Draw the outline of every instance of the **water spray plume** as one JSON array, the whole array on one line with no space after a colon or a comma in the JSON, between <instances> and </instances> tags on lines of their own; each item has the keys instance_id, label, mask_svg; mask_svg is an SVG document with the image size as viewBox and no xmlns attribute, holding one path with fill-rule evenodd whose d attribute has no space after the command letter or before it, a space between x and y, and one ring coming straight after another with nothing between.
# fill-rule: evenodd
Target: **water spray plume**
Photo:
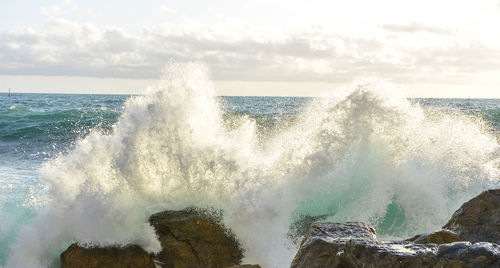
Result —
<instances>
[{"instance_id":1,"label":"water spray plume","mask_svg":"<svg viewBox=\"0 0 500 268\"><path fill-rule=\"evenodd\" d=\"M441 226L462 203L485 189L499 186L499 162L500 148L494 136L486 131L485 123L477 118L458 114L426 112L419 106L392 92L389 85L379 82L364 83L343 94L312 100L291 124L267 136L259 135L256 121L246 116L235 117L237 124L227 125L223 119L224 114L205 67L194 63L185 64L171 63L166 67L164 77L143 96L132 97L126 102L124 111L110 134L91 133L76 144L73 150L46 163L41 170L40 177L49 188L49 204L21 231L6 267L46 267L70 242L99 246L137 244L150 252L160 251L160 244L153 229L145 222L152 213L168 209L180 209L191 206L216 208L224 211L224 222L235 234L245 248L246 262L259 263L265 267L287 267L296 251L293 236L300 240L300 232L292 227L306 217L334 221L364 221L375 226L381 235L387 237L408 237L417 233L433 230Z\"/></svg>"}]
</instances>

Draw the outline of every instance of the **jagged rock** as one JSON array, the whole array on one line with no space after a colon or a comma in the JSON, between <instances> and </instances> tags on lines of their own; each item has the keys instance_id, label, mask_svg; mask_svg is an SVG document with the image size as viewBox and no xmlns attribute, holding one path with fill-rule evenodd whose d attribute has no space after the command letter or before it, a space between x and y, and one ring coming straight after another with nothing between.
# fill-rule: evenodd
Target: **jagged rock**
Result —
<instances>
[{"instance_id":1,"label":"jagged rock","mask_svg":"<svg viewBox=\"0 0 500 268\"><path fill-rule=\"evenodd\" d=\"M374 229L363 223L314 223L305 239L303 240L299 250L292 263L291 267L440 267L500 267L500 207L500 189L486 191L462 205L460 209L455 212L449 222L441 230L431 233L417 235L405 241L391 242L383 242L378 240Z\"/></svg>"},{"instance_id":2,"label":"jagged rock","mask_svg":"<svg viewBox=\"0 0 500 268\"><path fill-rule=\"evenodd\" d=\"M211 211L195 209L189 209L181 211L166 211L155 214L150 217L149 222L155 229L162 246L162 252L150 257L140 246L132 245L122 248L118 247L96 248L85 248L74 244L61 254L62 267L83 267L87 268L100 267L138 267L153 268L155 262L158 267L179 268L191 267L196 268L200 267L207 268L225 268L232 265L238 265L241 261L243 254L241 247L234 237L220 222L222 215L216 211Z\"/></svg>"},{"instance_id":3,"label":"jagged rock","mask_svg":"<svg viewBox=\"0 0 500 268\"><path fill-rule=\"evenodd\" d=\"M307 236L302 242L300 248L290 267L413 267L500 267L500 246L494 243L484 242L472 244L468 242L457 242L439 245L433 244L417 244L409 241L385 242L378 240L374 229L365 223L355 222L346 223L314 223Z\"/></svg>"},{"instance_id":4,"label":"jagged rock","mask_svg":"<svg viewBox=\"0 0 500 268\"><path fill-rule=\"evenodd\" d=\"M500 189L492 189L484 192L462 205L453 215L447 224L442 227L456 232L460 240L465 241L469 241L473 243L483 241L492 242L500 245Z\"/></svg>"},{"instance_id":5,"label":"jagged rock","mask_svg":"<svg viewBox=\"0 0 500 268\"><path fill-rule=\"evenodd\" d=\"M456 242L461 241L455 232L449 230L443 229L438 231L430 233L426 233L417 235L407 240L418 244L427 244L431 243L438 244L442 244Z\"/></svg>"},{"instance_id":6,"label":"jagged rock","mask_svg":"<svg viewBox=\"0 0 500 268\"><path fill-rule=\"evenodd\" d=\"M243 256L243 253L238 243L232 234L220 224L220 216L212 214L199 210L190 209L181 211L166 211L155 214L150 217L150 223L155 228L162 246L162 251L155 256L162 267L201 267L212 268L219 267L223 268L240 263Z\"/></svg>"},{"instance_id":7,"label":"jagged rock","mask_svg":"<svg viewBox=\"0 0 500 268\"><path fill-rule=\"evenodd\" d=\"M147 252L138 246L134 245L124 247L88 248L82 247L76 244L72 244L66 251L62 253L60 257L62 268L95 268L99 267L116 268L128 267L131 268L155 268L154 262Z\"/></svg>"}]
</instances>

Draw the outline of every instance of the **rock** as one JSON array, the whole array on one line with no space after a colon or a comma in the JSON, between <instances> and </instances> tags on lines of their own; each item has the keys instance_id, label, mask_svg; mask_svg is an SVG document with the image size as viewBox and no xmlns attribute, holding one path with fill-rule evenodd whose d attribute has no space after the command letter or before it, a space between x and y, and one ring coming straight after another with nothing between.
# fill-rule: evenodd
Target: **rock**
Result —
<instances>
[{"instance_id":1,"label":"rock","mask_svg":"<svg viewBox=\"0 0 500 268\"><path fill-rule=\"evenodd\" d=\"M240 263L243 256L243 253L238 243L232 234L220 224L221 215L219 215L205 211L192 209L180 211L166 211L155 214L151 216L149 221L156 231L162 246L162 251L154 257L162 267L219 267L223 268Z\"/></svg>"},{"instance_id":2,"label":"rock","mask_svg":"<svg viewBox=\"0 0 500 268\"><path fill-rule=\"evenodd\" d=\"M464 204L454 213L449 221L449 222L442 227L456 232L460 240L465 241L469 241L473 243L484 241L500 244L500 189L492 189L484 192Z\"/></svg>"},{"instance_id":3,"label":"rock","mask_svg":"<svg viewBox=\"0 0 500 268\"><path fill-rule=\"evenodd\" d=\"M461 241L455 232L449 230L443 229L438 231L430 233L420 234L406 240L406 241L410 241L414 243L421 244L427 244L431 243L438 244L442 244L456 242Z\"/></svg>"},{"instance_id":4,"label":"rock","mask_svg":"<svg viewBox=\"0 0 500 268\"><path fill-rule=\"evenodd\" d=\"M241 247L230 231L221 224L222 215L216 211L193 209L188 209L181 211L166 211L155 214L150 217L149 222L155 229L162 246L162 252L150 257L143 249L136 245L130 245L126 247L86 248L73 244L60 256L62 267L152 267L176 267L188 267L225 268L229 266L240 264L243 254ZM243 267L259 267L257 266L239 266Z\"/></svg>"},{"instance_id":5,"label":"rock","mask_svg":"<svg viewBox=\"0 0 500 268\"><path fill-rule=\"evenodd\" d=\"M371 242L376 243L376 234L374 229L364 223L358 222L350 222L346 223L313 223L306 237L301 244L298 252L292 262L291 267L341 267L347 265L344 259L339 257L344 254L345 245L349 242L358 242L362 243Z\"/></svg>"},{"instance_id":6,"label":"rock","mask_svg":"<svg viewBox=\"0 0 500 268\"><path fill-rule=\"evenodd\" d=\"M500 203L500 188L483 192L478 196L463 204L461 208L455 212L449 222L439 231L414 236L406 241L384 242L378 240L374 229L363 223L314 223L306 237L302 242L299 250L292 263L291 267L404 267L408 266L417 267L500 267Z\"/></svg>"},{"instance_id":7,"label":"rock","mask_svg":"<svg viewBox=\"0 0 500 268\"><path fill-rule=\"evenodd\" d=\"M347 223L314 223L307 236L302 242L299 250L292 262L291 267L500 267L500 246L494 243L484 242L473 244L469 242L457 242L439 245L433 244L419 244L408 241L386 242L378 240L374 229L365 223L357 222L349 222Z\"/></svg>"},{"instance_id":8,"label":"rock","mask_svg":"<svg viewBox=\"0 0 500 268\"><path fill-rule=\"evenodd\" d=\"M134 245L128 246L123 248L119 247L93 248L86 248L73 243L66 251L62 253L60 257L62 268L95 268L99 267L116 268L128 267L131 268L155 268L154 262L147 252L138 246Z\"/></svg>"},{"instance_id":9,"label":"rock","mask_svg":"<svg viewBox=\"0 0 500 268\"><path fill-rule=\"evenodd\" d=\"M305 215L299 215L297 220L292 223L289 228L289 230L287 234L287 238L295 245L297 245L300 243L307 233L311 224L317 221L321 221L326 219L327 217L332 215L319 215L315 216Z\"/></svg>"}]
</instances>

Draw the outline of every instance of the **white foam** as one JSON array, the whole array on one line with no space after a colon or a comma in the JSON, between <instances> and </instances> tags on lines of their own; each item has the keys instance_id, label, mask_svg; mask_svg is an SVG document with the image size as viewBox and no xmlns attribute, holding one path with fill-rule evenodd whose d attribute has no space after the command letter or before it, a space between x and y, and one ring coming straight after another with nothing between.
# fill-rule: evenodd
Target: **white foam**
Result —
<instances>
[{"instance_id":1,"label":"white foam","mask_svg":"<svg viewBox=\"0 0 500 268\"><path fill-rule=\"evenodd\" d=\"M161 249L151 226L144 223L151 213L167 209L179 209L189 206L214 207L225 210L225 221L246 248L246 262L259 263L265 267L287 267L297 249L285 238L293 215L303 213L317 215L330 213L330 221L362 220L376 225L385 218L388 206L395 202L404 213L403 227L411 234L415 231L429 231L440 226L461 203L487 188L499 185L499 147L494 137L486 132L483 122L476 118L442 113L427 114L417 105L412 105L404 98L392 92L390 86L380 82L366 83L340 96L331 96L313 101L291 127L281 130L277 135L258 141L255 122L245 116L235 130L223 125L219 104L205 68L197 64L172 64L167 67L163 78L144 96L132 97L126 103L124 112L110 135L92 133L77 144L74 150L45 164L41 171L41 178L49 187L50 204L26 227L22 229L7 267L47 267L52 255L72 241L96 245L136 243L152 253Z\"/></svg>"}]
</instances>

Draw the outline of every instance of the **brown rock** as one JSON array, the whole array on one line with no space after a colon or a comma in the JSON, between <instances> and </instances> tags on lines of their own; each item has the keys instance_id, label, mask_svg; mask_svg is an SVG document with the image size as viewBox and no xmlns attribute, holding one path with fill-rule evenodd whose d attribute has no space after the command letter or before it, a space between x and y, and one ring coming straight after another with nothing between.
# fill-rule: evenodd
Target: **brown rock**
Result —
<instances>
[{"instance_id":1,"label":"brown rock","mask_svg":"<svg viewBox=\"0 0 500 268\"><path fill-rule=\"evenodd\" d=\"M438 231L430 233L420 234L406 240L409 241L419 244L427 244L431 243L438 244L442 244L455 242L462 241L458 238L457 234L452 231L444 229Z\"/></svg>"},{"instance_id":2,"label":"brown rock","mask_svg":"<svg viewBox=\"0 0 500 268\"><path fill-rule=\"evenodd\" d=\"M154 262L147 252L138 246L132 245L126 247L86 248L73 243L66 251L61 254L60 259L63 268L121 268L125 267L130 268L155 268Z\"/></svg>"},{"instance_id":3,"label":"brown rock","mask_svg":"<svg viewBox=\"0 0 500 268\"><path fill-rule=\"evenodd\" d=\"M460 240L474 242L486 241L500 244L500 189L492 189L484 192L462 205L453 215L447 224L442 227L456 232Z\"/></svg>"},{"instance_id":4,"label":"brown rock","mask_svg":"<svg viewBox=\"0 0 500 268\"><path fill-rule=\"evenodd\" d=\"M162 251L154 257L162 267L219 267L223 268L240 263L243 256L243 253L238 243L232 234L224 227L220 223L221 215L216 213L192 209L180 211L166 211L155 214L150 217L150 223L155 228L162 246Z\"/></svg>"},{"instance_id":5,"label":"brown rock","mask_svg":"<svg viewBox=\"0 0 500 268\"><path fill-rule=\"evenodd\" d=\"M150 257L143 249L136 245L132 245L122 248L118 247L96 248L86 248L73 244L60 256L62 267L137 267L151 268L155 267L182 268L188 267L223 268L233 265L238 265L241 261L243 254L239 244L229 230L221 224L221 212L195 209L189 209L181 211L165 211L152 215L149 221L155 229L162 246L162 252ZM244 268L253 266L240 266Z\"/></svg>"}]
</instances>

